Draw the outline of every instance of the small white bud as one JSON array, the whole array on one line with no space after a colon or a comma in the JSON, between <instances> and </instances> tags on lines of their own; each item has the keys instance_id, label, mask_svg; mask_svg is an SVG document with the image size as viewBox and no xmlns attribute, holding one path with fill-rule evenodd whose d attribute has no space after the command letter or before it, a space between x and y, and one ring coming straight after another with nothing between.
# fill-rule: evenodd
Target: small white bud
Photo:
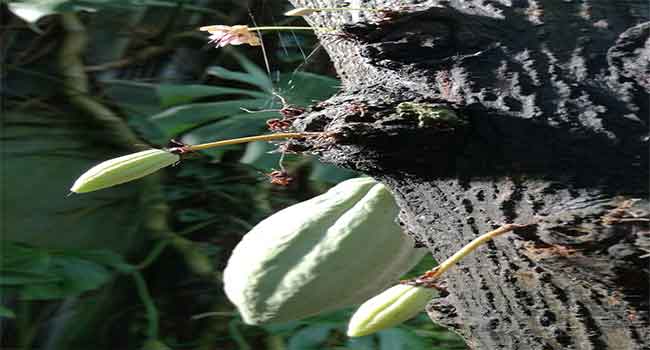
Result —
<instances>
[{"instance_id":1,"label":"small white bud","mask_svg":"<svg viewBox=\"0 0 650 350\"><path fill-rule=\"evenodd\" d=\"M300 7L302 8L298 8L285 12L284 15L287 16L304 16L309 15L318 11L318 9L311 8L305 7Z\"/></svg>"}]
</instances>

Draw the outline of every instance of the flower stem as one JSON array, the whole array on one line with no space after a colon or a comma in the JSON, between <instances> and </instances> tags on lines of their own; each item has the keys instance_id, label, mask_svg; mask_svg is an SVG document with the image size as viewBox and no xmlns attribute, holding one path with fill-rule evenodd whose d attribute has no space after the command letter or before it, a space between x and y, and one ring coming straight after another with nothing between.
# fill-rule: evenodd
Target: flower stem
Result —
<instances>
[{"instance_id":1,"label":"flower stem","mask_svg":"<svg viewBox=\"0 0 650 350\"><path fill-rule=\"evenodd\" d=\"M332 8L313 8L313 10L321 12L345 11L360 11L375 12L379 12L383 11L382 9L364 8L344 7L336 7Z\"/></svg>"},{"instance_id":2,"label":"flower stem","mask_svg":"<svg viewBox=\"0 0 650 350\"><path fill-rule=\"evenodd\" d=\"M321 29L319 28L311 27L307 26L303 27L297 26L264 26L260 27L253 27L249 28L249 31L257 31L274 30L278 31L287 30L311 30L313 31Z\"/></svg>"},{"instance_id":3,"label":"flower stem","mask_svg":"<svg viewBox=\"0 0 650 350\"><path fill-rule=\"evenodd\" d=\"M196 151L214 148L217 147L245 143L259 141L268 141L282 139L299 138L303 138L309 136L319 135L322 133L314 132L304 132L300 133L279 133L263 135L259 135L225 140L195 145L186 146L186 149L190 151Z\"/></svg>"},{"instance_id":4,"label":"flower stem","mask_svg":"<svg viewBox=\"0 0 650 350\"><path fill-rule=\"evenodd\" d=\"M455 265L466 256L488 241L502 234L504 234L518 228L522 228L530 225L510 224L506 224L497 229L484 234L476 238L459 250L454 254L438 265L438 266L413 280L414 284L429 284L439 278L442 274Z\"/></svg>"}]
</instances>

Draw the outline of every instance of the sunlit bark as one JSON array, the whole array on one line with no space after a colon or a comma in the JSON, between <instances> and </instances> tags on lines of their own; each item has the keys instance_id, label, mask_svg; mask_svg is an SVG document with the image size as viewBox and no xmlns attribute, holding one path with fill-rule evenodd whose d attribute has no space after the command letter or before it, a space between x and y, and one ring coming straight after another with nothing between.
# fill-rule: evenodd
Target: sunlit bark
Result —
<instances>
[{"instance_id":1,"label":"sunlit bark","mask_svg":"<svg viewBox=\"0 0 650 350\"><path fill-rule=\"evenodd\" d=\"M340 94L314 108L294 124L304 131L331 131L332 139L302 144L326 161L365 172L385 182L394 192L402 209L400 218L408 232L429 248L437 260L442 260L475 237L505 223L538 223L534 228L500 237L471 256L445 276L450 295L428 305L430 318L457 331L475 349L646 349L650 338L648 250L650 246L648 203L648 128L650 76L650 4L646 1L585 0L581 1L530 0L526 1L481 0L419 1L419 5L397 7L410 1L350 1L356 6L393 9L389 17L376 12L349 11L316 13L307 17L312 25L337 29L335 33L320 34L321 41L330 55L344 84ZM332 6L329 1L293 0L295 6ZM454 111L458 120L436 119L440 110ZM404 112L404 102L415 103L421 112Z\"/></svg>"}]
</instances>

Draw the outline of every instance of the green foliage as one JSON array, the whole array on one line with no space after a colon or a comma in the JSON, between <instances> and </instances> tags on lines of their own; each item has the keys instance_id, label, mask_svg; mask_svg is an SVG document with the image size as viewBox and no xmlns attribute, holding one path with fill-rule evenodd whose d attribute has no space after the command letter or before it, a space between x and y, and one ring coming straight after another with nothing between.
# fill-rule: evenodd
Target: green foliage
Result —
<instances>
[{"instance_id":1,"label":"green foliage","mask_svg":"<svg viewBox=\"0 0 650 350\"><path fill-rule=\"evenodd\" d=\"M113 0L109 1L103 0L23 0L21 1L9 1L8 4L10 10L17 16L30 23L35 23L41 18L48 15L67 12L86 11L95 11L110 8L122 8L145 7L155 6L162 7L179 7L184 1L145 0ZM204 12L216 12L202 7L190 6L185 7L195 11Z\"/></svg>"},{"instance_id":2,"label":"green foliage","mask_svg":"<svg viewBox=\"0 0 650 350\"><path fill-rule=\"evenodd\" d=\"M156 93L159 99L161 107L166 108L186 104L199 99L203 98L239 95L259 99L266 99L269 97L266 93L253 90L218 86L202 85L197 84L187 85L165 84L155 85L157 90Z\"/></svg>"},{"instance_id":3,"label":"green foliage","mask_svg":"<svg viewBox=\"0 0 650 350\"><path fill-rule=\"evenodd\" d=\"M15 313L11 310L4 306L0 305L0 318L8 318L12 319L15 318Z\"/></svg>"},{"instance_id":4,"label":"green foliage","mask_svg":"<svg viewBox=\"0 0 650 350\"><path fill-rule=\"evenodd\" d=\"M188 85L137 83L115 80L106 81L107 86L106 93L130 113L129 123L153 144L165 144L169 139L180 138L185 142L194 144L224 139L241 137L266 132L265 120L279 117L277 110L282 107L276 93L282 96L291 104L305 106L315 101L324 99L335 93L338 88L338 80L312 73L300 72L280 74L274 90L274 83L265 71L244 56L231 49L229 52L243 70L234 71L221 66L211 66L206 69L206 74L217 79L223 84L234 84L241 87L218 86L194 84ZM272 148L253 144L247 146L253 148L244 159L247 164L276 164L280 156L267 154ZM229 146L200 152L219 162L227 152L241 148L241 146ZM331 169L329 173L317 173L318 178L326 178L333 173ZM344 178L351 177L353 173L347 173ZM220 99L214 102L202 101ZM332 179L333 184L340 179Z\"/></svg>"},{"instance_id":5,"label":"green foliage","mask_svg":"<svg viewBox=\"0 0 650 350\"><path fill-rule=\"evenodd\" d=\"M378 333L379 347L380 350L405 350L412 349L410 350L429 349L430 345L425 342L424 339L416 335L412 330L403 328L392 328Z\"/></svg>"},{"instance_id":6,"label":"green foliage","mask_svg":"<svg viewBox=\"0 0 650 350\"><path fill-rule=\"evenodd\" d=\"M99 288L109 280L115 272L129 272L132 268L120 256L112 252L104 250L58 250L38 248L12 242L4 242L2 248L2 264L0 268L0 285L4 292L23 300L38 300L57 299L79 295L85 292Z\"/></svg>"},{"instance_id":7,"label":"green foliage","mask_svg":"<svg viewBox=\"0 0 650 350\"><path fill-rule=\"evenodd\" d=\"M295 350L428 350L432 349L441 350L462 350L467 348L455 335L450 333L443 328L432 323L428 317L423 313L418 317L398 327L384 330L371 335L355 338L347 338L345 334L347 323L355 309L346 309L322 315L300 321L264 326L266 331L282 339L283 348Z\"/></svg>"},{"instance_id":8,"label":"green foliage","mask_svg":"<svg viewBox=\"0 0 650 350\"><path fill-rule=\"evenodd\" d=\"M92 166L108 158L129 153L128 146L112 144L110 129L99 128L76 118L66 110L32 108L23 110L7 110L3 112L3 130L0 140L3 144L1 156L7 165L2 168L2 210L0 220L3 224L2 240L21 242L34 246L52 248L97 249L101 248L123 253L143 239L137 231L146 219L144 215L134 217L133 213L143 211L145 197L155 197L153 178L146 178L107 191L94 193L86 197L66 196L75 178Z\"/></svg>"}]
</instances>

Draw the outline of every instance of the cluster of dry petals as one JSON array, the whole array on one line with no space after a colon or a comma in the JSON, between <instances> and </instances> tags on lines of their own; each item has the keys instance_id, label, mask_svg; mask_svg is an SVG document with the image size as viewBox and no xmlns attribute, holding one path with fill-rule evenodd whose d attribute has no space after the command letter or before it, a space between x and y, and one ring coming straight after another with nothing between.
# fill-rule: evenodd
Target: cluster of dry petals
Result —
<instances>
[{"instance_id":1,"label":"cluster of dry petals","mask_svg":"<svg viewBox=\"0 0 650 350\"><path fill-rule=\"evenodd\" d=\"M207 31L210 35L210 43L214 43L216 47L223 47L229 45L235 45L248 44L252 46L258 46L262 44L259 38L255 33L251 31L249 27L245 25L228 26L224 25L212 25L198 28L201 31Z\"/></svg>"}]
</instances>

